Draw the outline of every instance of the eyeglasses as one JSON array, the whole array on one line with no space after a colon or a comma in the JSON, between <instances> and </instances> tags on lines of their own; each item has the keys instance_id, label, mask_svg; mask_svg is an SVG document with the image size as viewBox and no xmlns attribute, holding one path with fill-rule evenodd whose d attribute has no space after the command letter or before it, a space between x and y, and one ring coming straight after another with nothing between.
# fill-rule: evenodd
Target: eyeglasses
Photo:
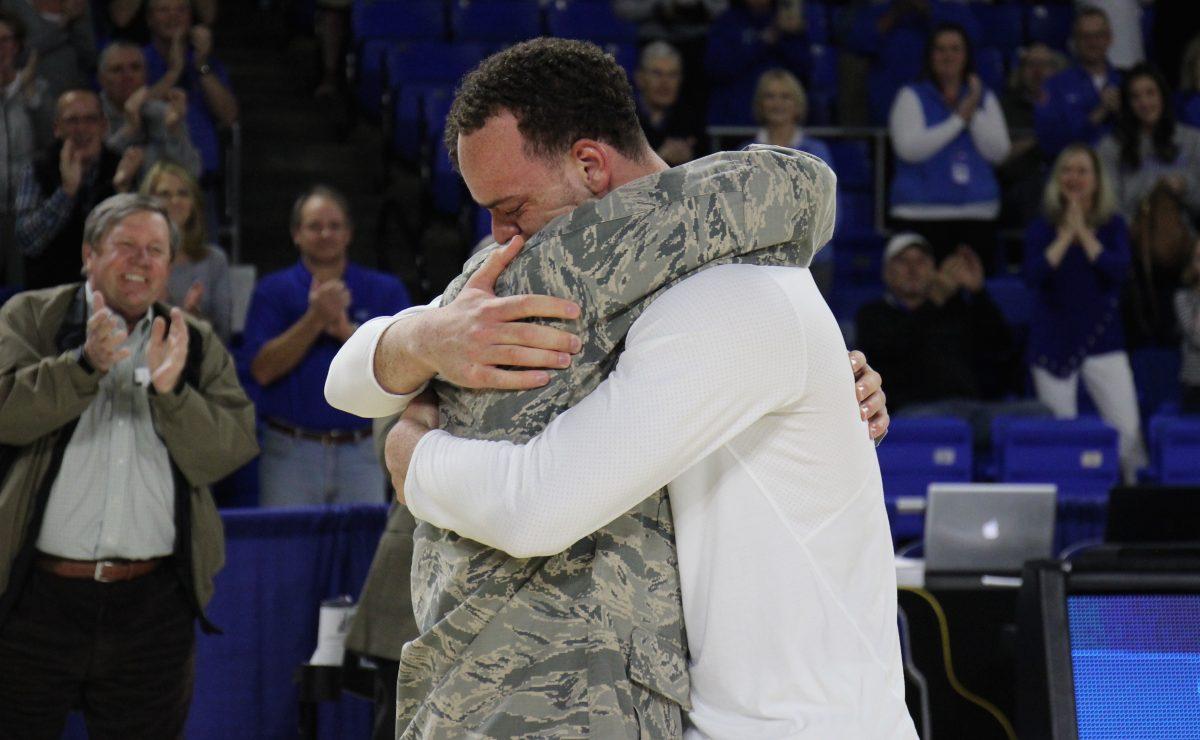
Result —
<instances>
[{"instance_id":1,"label":"eyeglasses","mask_svg":"<svg viewBox=\"0 0 1200 740\"><path fill-rule=\"evenodd\" d=\"M103 119L102 114L87 114L89 115L71 116L67 116L60 119L61 123L69 126L88 125L92 125L99 124Z\"/></svg>"}]
</instances>

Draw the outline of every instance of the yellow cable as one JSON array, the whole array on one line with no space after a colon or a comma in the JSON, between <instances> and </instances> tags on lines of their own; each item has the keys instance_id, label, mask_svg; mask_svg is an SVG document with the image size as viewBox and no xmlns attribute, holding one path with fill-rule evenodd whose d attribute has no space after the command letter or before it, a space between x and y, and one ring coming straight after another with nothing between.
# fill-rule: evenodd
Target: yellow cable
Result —
<instances>
[{"instance_id":1,"label":"yellow cable","mask_svg":"<svg viewBox=\"0 0 1200 740\"><path fill-rule=\"evenodd\" d=\"M922 588L904 586L900 589L913 593L928 602L934 613L938 622L938 627L942 643L944 666L948 681L953 689L964 698L982 708L994 717L1001 725L1009 740L1017 740L1016 734L1010 722L1001 710L991 703L966 689L959 681L956 676L952 665L948 623L944 611L934 595Z\"/></svg>"}]
</instances>

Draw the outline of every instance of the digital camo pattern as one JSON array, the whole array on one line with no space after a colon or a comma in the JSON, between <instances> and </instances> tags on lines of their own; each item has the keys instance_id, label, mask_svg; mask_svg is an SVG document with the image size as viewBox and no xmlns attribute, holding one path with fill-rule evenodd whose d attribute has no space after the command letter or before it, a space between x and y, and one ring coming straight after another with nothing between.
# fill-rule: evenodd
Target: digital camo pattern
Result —
<instances>
[{"instance_id":1,"label":"digital camo pattern","mask_svg":"<svg viewBox=\"0 0 1200 740\"><path fill-rule=\"evenodd\" d=\"M560 555L522 560L419 521L415 539L413 597L421 637L404 648L399 675L398 738L678 737L682 733L680 707L688 708L688 677L672 520L665 488ZM833 233L835 176L819 159L789 149L756 146L744 152L722 153L632 182L551 222L530 241L497 281L497 295L534 293L568 297L583 306L580 320L556 324L579 334L584 345L569 369L554 372L548 386L524 392L476 391L438 382L442 428L460 437L523 442L539 434L554 417L592 392L615 366L629 327L659 293L699 270L730 262L804 266ZM475 256L443 295L450 302L486 257Z\"/></svg>"}]
</instances>

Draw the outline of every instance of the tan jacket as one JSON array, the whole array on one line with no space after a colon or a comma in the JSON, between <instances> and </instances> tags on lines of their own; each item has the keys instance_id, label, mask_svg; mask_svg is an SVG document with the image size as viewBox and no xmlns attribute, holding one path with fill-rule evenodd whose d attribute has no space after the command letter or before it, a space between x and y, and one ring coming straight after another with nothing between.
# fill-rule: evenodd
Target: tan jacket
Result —
<instances>
[{"instance_id":1,"label":"tan jacket","mask_svg":"<svg viewBox=\"0 0 1200 740\"><path fill-rule=\"evenodd\" d=\"M97 395L101 374L87 371L77 360L85 338L86 303L79 283L16 295L0 309L0 622L4 619L32 564L35 543L48 497L65 449L79 417ZM197 615L203 620L203 609L213 594L213 578L225 562L222 524L208 487L256 455L253 406L237 380L233 360L206 322L188 318L189 348L179 389L172 394L151 394L150 406L155 428L167 447L175 483L176 521L175 569L194 593ZM155 304L154 313L165 316L169 308Z\"/></svg>"}]
</instances>

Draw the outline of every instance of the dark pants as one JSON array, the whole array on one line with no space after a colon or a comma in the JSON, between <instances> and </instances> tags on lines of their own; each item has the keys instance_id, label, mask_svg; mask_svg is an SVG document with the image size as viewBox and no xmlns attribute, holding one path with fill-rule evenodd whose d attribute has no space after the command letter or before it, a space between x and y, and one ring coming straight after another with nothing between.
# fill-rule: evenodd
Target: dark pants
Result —
<instances>
[{"instance_id":1,"label":"dark pants","mask_svg":"<svg viewBox=\"0 0 1200 740\"><path fill-rule=\"evenodd\" d=\"M1181 407L1181 411L1186 414L1200 414L1200 386L1195 386L1184 384L1182 390Z\"/></svg>"},{"instance_id":2,"label":"dark pants","mask_svg":"<svg viewBox=\"0 0 1200 740\"><path fill-rule=\"evenodd\" d=\"M82 710L90 738L181 738L194 684L194 615L178 577L166 565L131 581L108 583L60 577L35 569L28 578L24 590L0 630L0 740L49 740L61 737L66 718L73 709Z\"/></svg>"},{"instance_id":3,"label":"dark pants","mask_svg":"<svg viewBox=\"0 0 1200 740\"><path fill-rule=\"evenodd\" d=\"M375 677L375 700L374 704L375 718L371 740L393 740L396 736L398 661L381 658L374 658L377 666Z\"/></svg>"}]
</instances>

